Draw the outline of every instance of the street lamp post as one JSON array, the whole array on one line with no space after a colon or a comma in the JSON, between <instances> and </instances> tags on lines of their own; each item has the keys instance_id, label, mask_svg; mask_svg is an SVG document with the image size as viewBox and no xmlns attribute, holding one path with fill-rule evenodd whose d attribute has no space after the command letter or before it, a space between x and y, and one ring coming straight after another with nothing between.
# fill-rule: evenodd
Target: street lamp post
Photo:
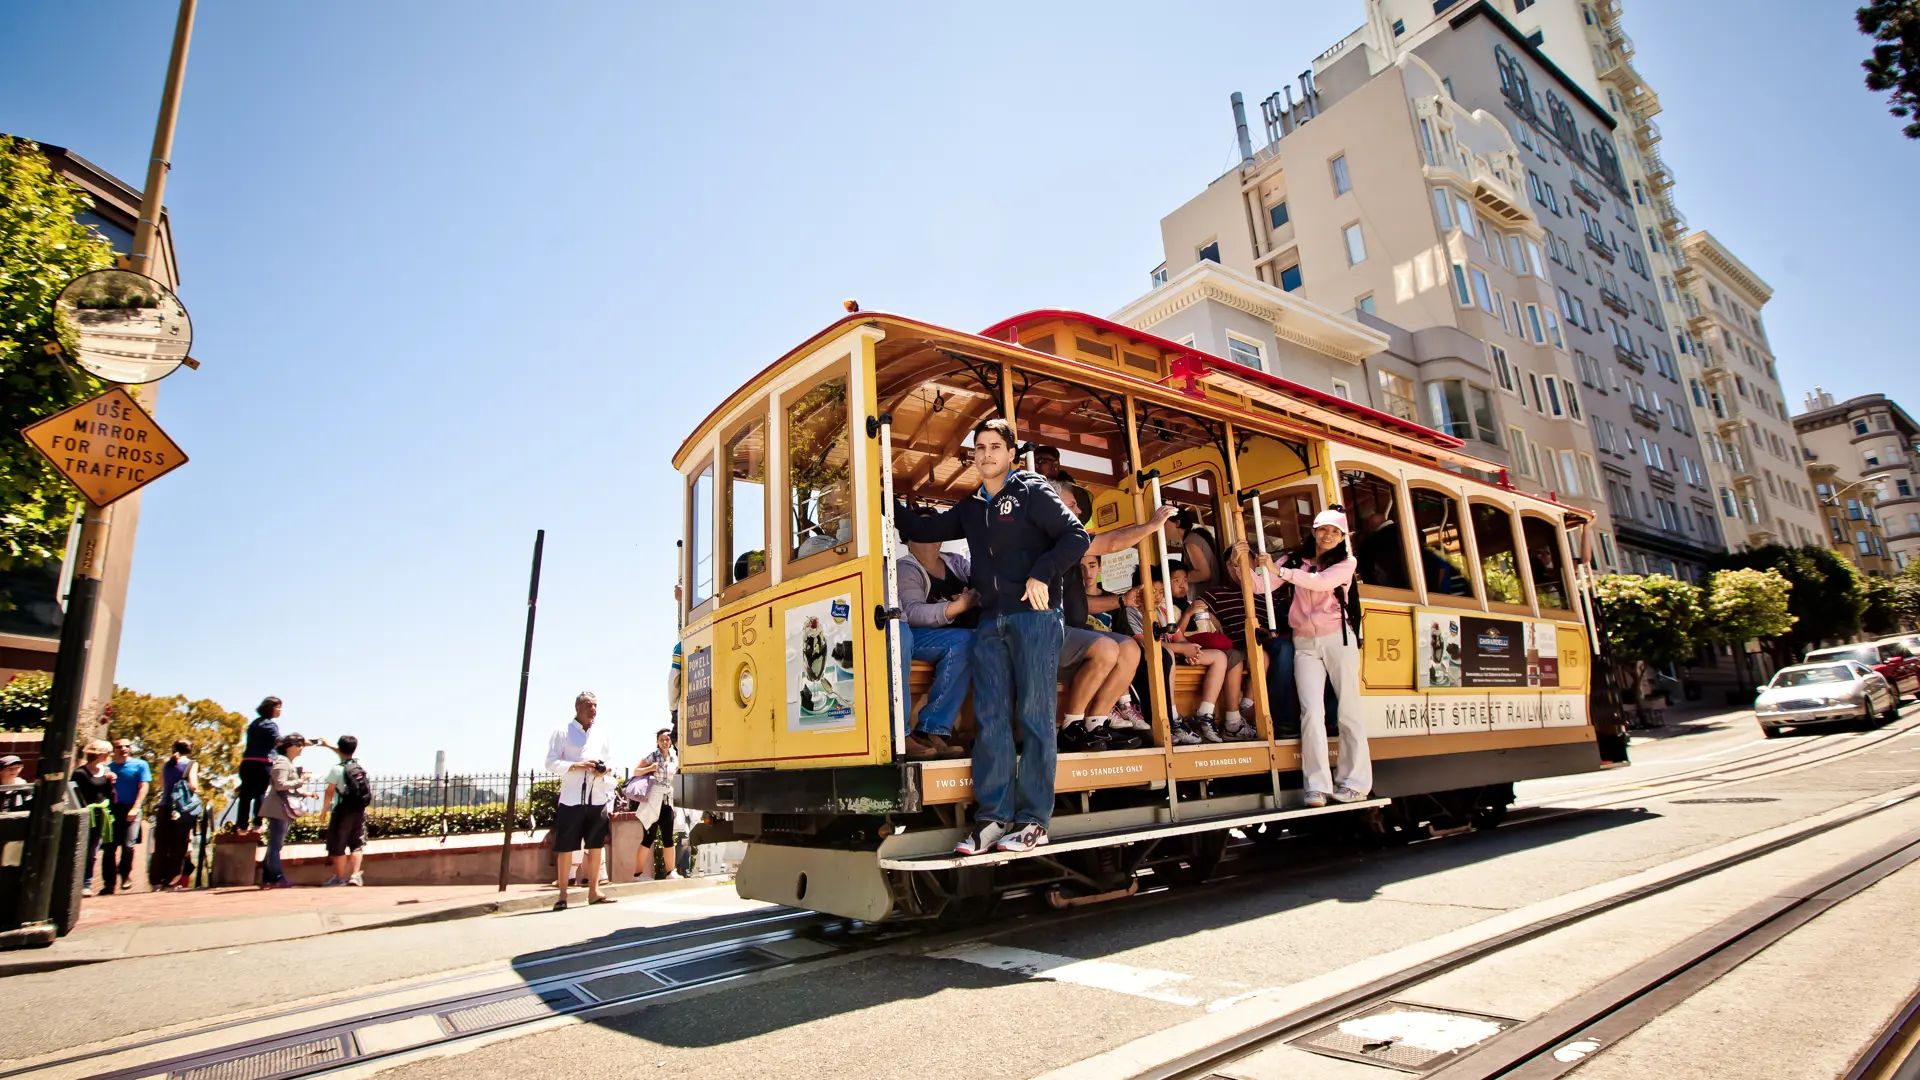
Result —
<instances>
[{"instance_id":1,"label":"street lamp post","mask_svg":"<svg viewBox=\"0 0 1920 1080\"><path fill-rule=\"evenodd\" d=\"M49 713L39 760L40 773L32 807L22 866L23 878L18 915L19 933L38 941L51 942L54 928L49 920L59 856L60 810L65 806L90 648L111 520L111 508L83 498L81 525L56 661ZM181 0L158 121L128 268L159 280L160 275L150 272L158 252L160 219L173 142L185 65L197 0Z\"/></svg>"}]
</instances>

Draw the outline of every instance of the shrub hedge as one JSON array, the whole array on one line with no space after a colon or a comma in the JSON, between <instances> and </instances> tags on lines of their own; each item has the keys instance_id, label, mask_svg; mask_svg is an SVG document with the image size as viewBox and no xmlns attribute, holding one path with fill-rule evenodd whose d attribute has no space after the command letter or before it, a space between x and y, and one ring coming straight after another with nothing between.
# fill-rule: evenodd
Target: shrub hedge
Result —
<instances>
[{"instance_id":1,"label":"shrub hedge","mask_svg":"<svg viewBox=\"0 0 1920 1080\"><path fill-rule=\"evenodd\" d=\"M447 808L444 813L437 807L406 809L373 808L368 811L366 829L368 839L394 837L440 835L443 819L450 836L504 831L506 804L494 803L485 805ZM551 826L557 808L558 780L544 780L534 784L529 791L525 803L518 807L518 828L545 828ZM323 817L315 812L296 820L289 831L288 843L311 843L324 841Z\"/></svg>"}]
</instances>

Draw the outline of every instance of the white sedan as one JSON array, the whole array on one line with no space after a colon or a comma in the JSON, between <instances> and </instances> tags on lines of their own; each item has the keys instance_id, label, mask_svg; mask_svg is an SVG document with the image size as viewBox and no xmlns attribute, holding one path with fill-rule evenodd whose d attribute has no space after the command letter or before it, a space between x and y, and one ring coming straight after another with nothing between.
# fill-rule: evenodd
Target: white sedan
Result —
<instances>
[{"instance_id":1,"label":"white sedan","mask_svg":"<svg viewBox=\"0 0 1920 1080\"><path fill-rule=\"evenodd\" d=\"M1884 677L1854 660L1800 665L1781 669L1761 692L1755 704L1755 714L1764 736L1772 739L1785 727L1849 720L1872 721L1876 715L1889 720L1897 717L1898 695Z\"/></svg>"}]
</instances>

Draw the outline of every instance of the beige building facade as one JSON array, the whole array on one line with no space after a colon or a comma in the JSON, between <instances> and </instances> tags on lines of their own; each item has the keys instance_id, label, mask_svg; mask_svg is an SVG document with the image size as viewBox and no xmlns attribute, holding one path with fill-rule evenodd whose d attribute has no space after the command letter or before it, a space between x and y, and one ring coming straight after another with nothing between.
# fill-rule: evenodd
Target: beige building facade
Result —
<instances>
[{"instance_id":1,"label":"beige building facade","mask_svg":"<svg viewBox=\"0 0 1920 1080\"><path fill-rule=\"evenodd\" d=\"M1713 423L1714 457L1725 465L1731 482L1717 493L1722 503L1736 509L1744 534L1738 546L1757 547L1772 543L1794 546L1824 545L1829 535L1806 469L1806 458L1788 411L1761 318L1761 309L1772 295L1771 288L1706 231L1694 231L1681 241L1688 265L1683 305Z\"/></svg>"},{"instance_id":2,"label":"beige building facade","mask_svg":"<svg viewBox=\"0 0 1920 1080\"><path fill-rule=\"evenodd\" d=\"M1817 389L1805 400L1805 409L1791 418L1807 455L1817 497L1829 522L1828 535L1836 549L1846 551L1864 571L1874 569L1861 555L1862 540L1871 538L1877 525L1884 545L1884 560L1877 569L1891 577L1920 559L1920 425L1898 404L1883 394L1870 394L1836 402L1832 394Z\"/></svg>"}]
</instances>

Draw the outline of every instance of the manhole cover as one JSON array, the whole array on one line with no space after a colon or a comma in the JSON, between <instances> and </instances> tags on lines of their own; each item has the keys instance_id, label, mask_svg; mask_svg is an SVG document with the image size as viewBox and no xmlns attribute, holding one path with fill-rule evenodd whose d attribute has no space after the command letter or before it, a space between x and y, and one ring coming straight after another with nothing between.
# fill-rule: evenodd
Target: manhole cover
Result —
<instances>
[{"instance_id":1,"label":"manhole cover","mask_svg":"<svg viewBox=\"0 0 1920 1080\"><path fill-rule=\"evenodd\" d=\"M1747 804L1770 803L1780 800L1772 797L1722 797L1716 798L1678 799L1671 801L1676 804Z\"/></svg>"},{"instance_id":2,"label":"manhole cover","mask_svg":"<svg viewBox=\"0 0 1920 1080\"><path fill-rule=\"evenodd\" d=\"M1320 1054L1418 1073L1428 1072L1452 1061L1460 1052L1486 1041L1520 1022L1509 1018L1400 1002L1390 1002L1350 1016L1291 1041L1292 1045Z\"/></svg>"}]
</instances>

